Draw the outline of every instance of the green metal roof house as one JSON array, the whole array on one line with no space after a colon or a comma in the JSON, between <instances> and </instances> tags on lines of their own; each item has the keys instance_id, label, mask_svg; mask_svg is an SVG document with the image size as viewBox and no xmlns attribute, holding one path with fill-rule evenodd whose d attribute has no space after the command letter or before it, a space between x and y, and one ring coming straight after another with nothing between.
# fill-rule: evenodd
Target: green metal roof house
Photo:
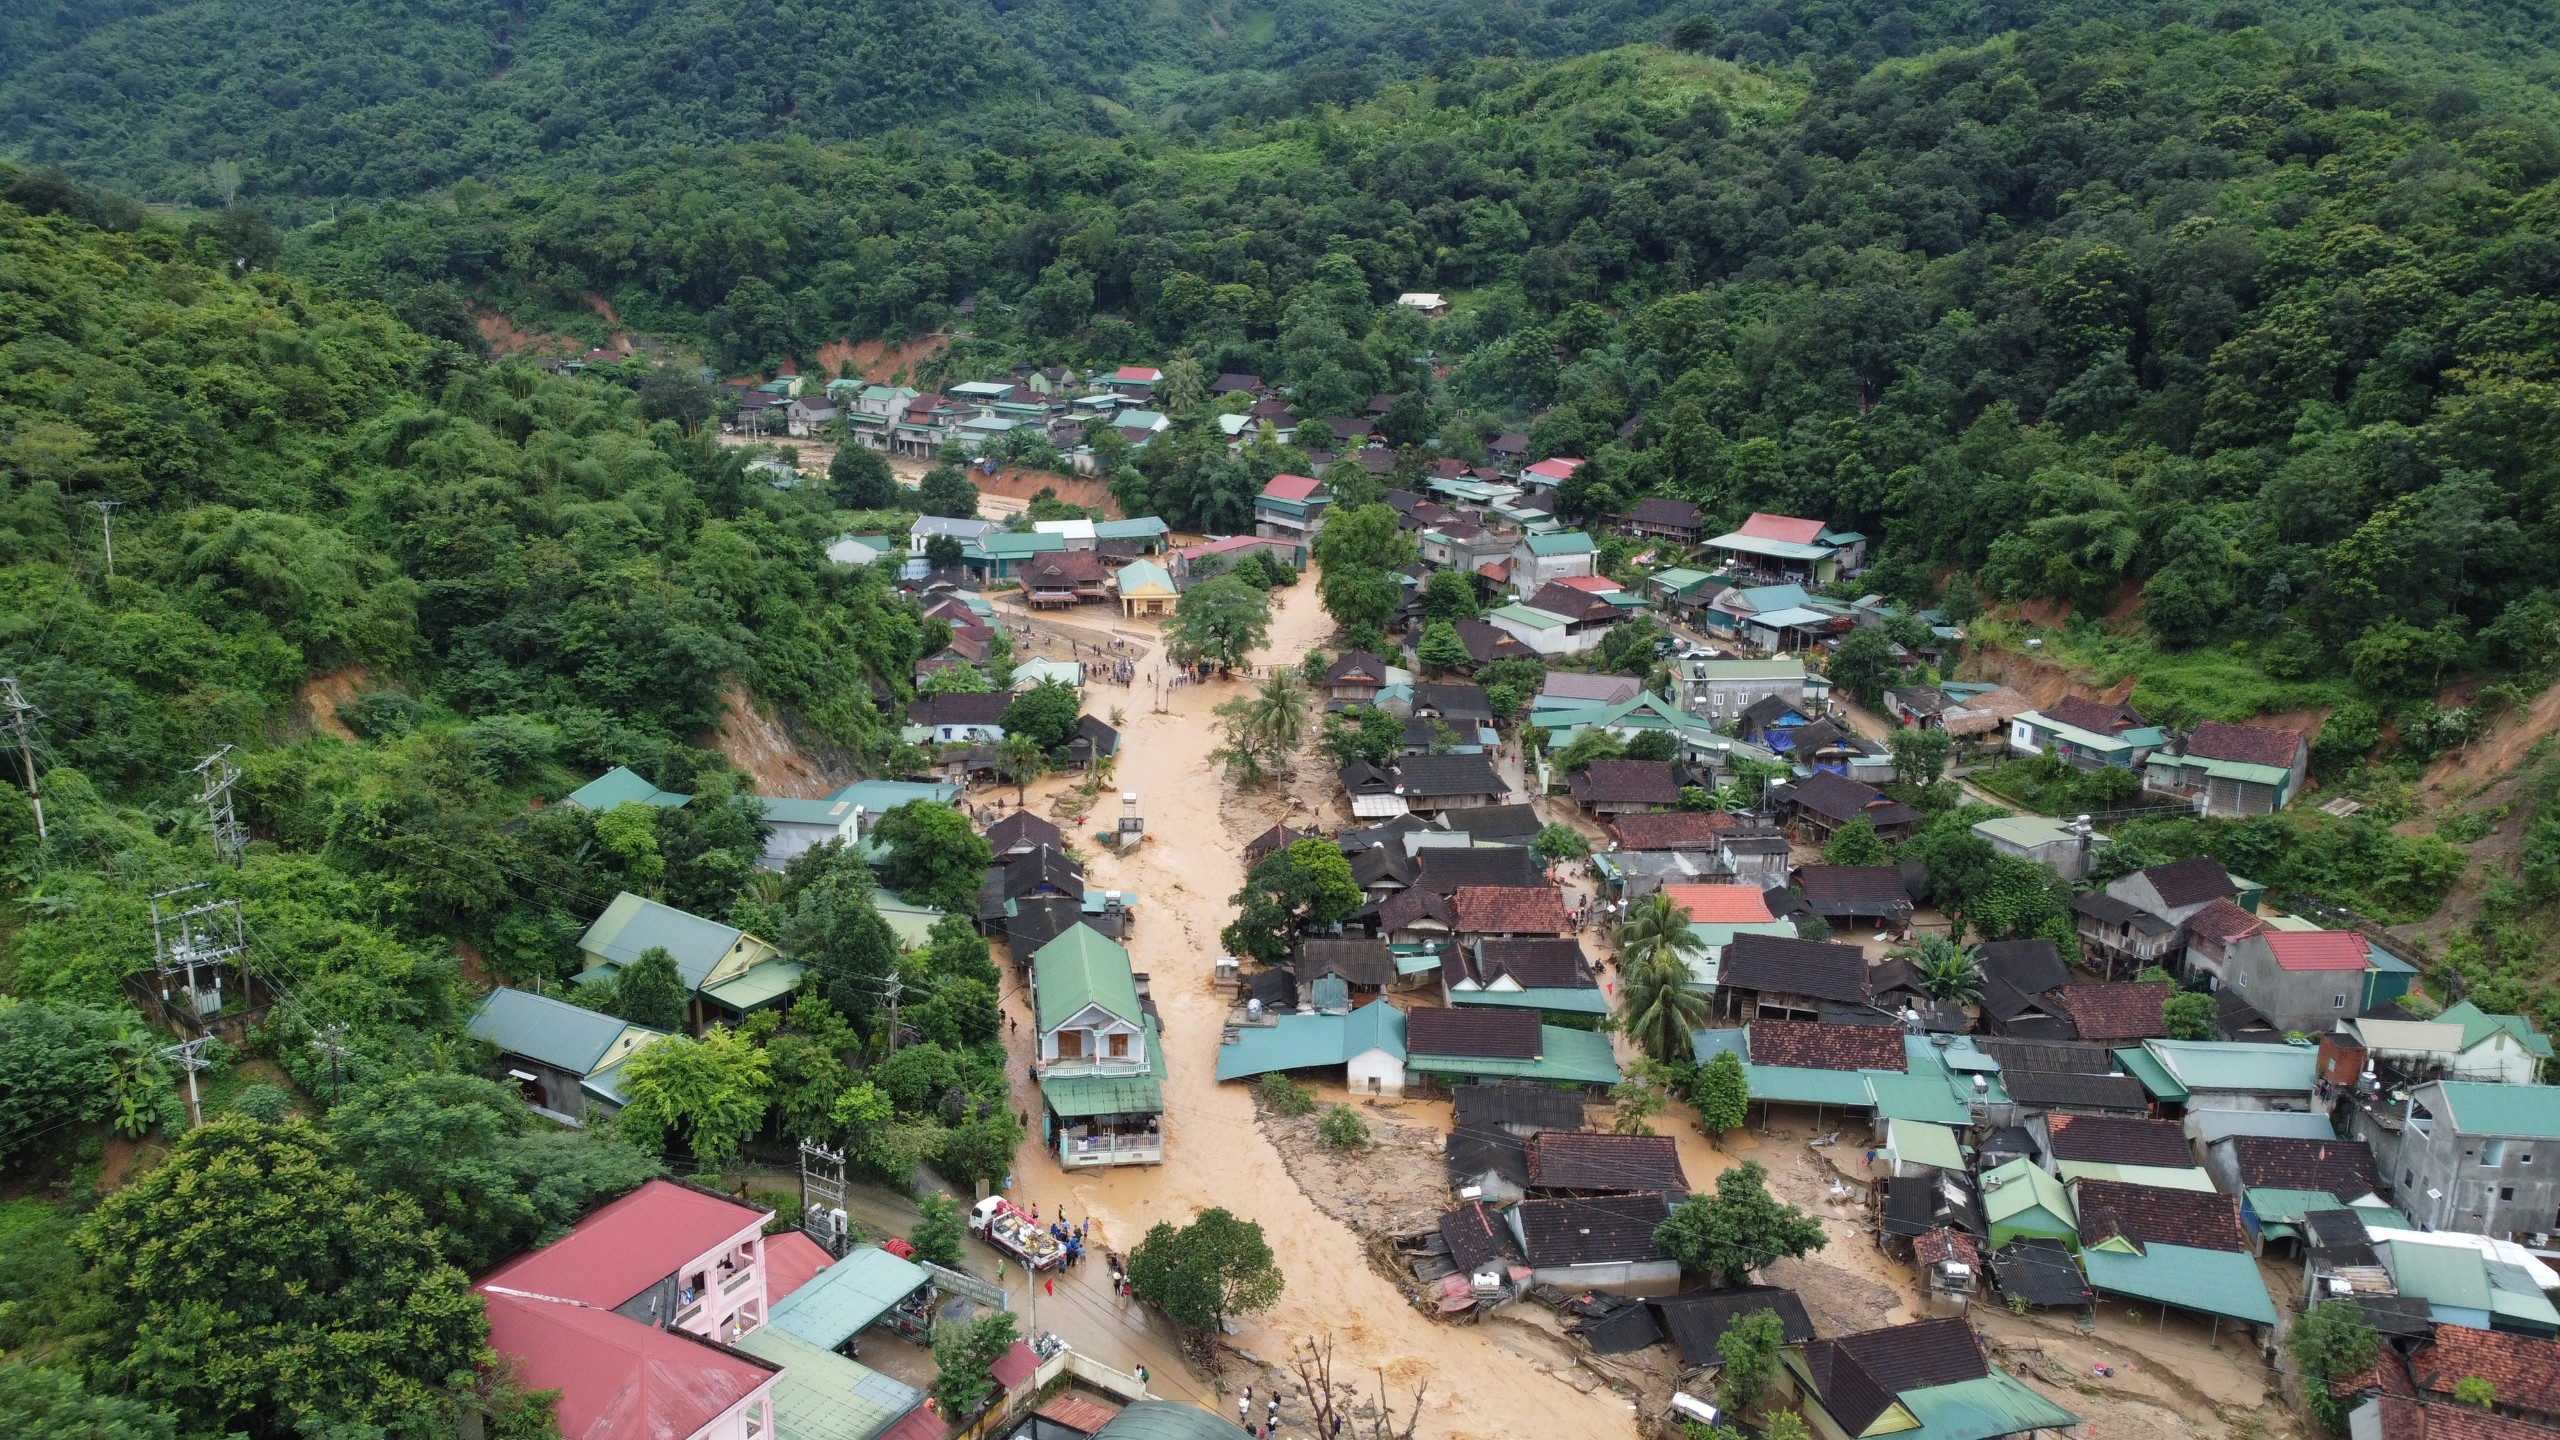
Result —
<instances>
[{"instance_id":1,"label":"green metal roof house","mask_svg":"<svg viewBox=\"0 0 2560 1440\"><path fill-rule=\"evenodd\" d=\"M2020 1237L2057 1240L2075 1251L2079 1248L2077 1218L2065 1185L2022 1156L1982 1173L1979 1189L1991 1247L1997 1249Z\"/></svg>"},{"instance_id":2,"label":"green metal roof house","mask_svg":"<svg viewBox=\"0 0 2560 1440\"><path fill-rule=\"evenodd\" d=\"M1158 1026L1143 1005L1126 950L1081 921L1033 952L1031 969L1040 1060L1038 1076L1044 1102L1044 1137L1068 1168L1161 1162L1163 1156L1161 1068L1157 1060Z\"/></svg>"},{"instance_id":3,"label":"green metal roof house","mask_svg":"<svg viewBox=\"0 0 2560 1440\"><path fill-rule=\"evenodd\" d=\"M2246 1253L2150 1242L2136 1255L2091 1245L2081 1248L2082 1267L2092 1289L2106 1294L2159 1303L2206 1315L2273 1327L2278 1317L2255 1260Z\"/></svg>"},{"instance_id":4,"label":"green metal roof house","mask_svg":"<svg viewBox=\"0 0 2560 1440\"><path fill-rule=\"evenodd\" d=\"M696 1030L725 1014L738 1016L787 996L802 972L796 962L784 961L775 947L753 934L623 891L577 942L586 962L577 983L591 983L633 962L649 948L667 949L693 998L688 1024ZM732 986L760 969L769 971L746 986Z\"/></svg>"},{"instance_id":5,"label":"green metal roof house","mask_svg":"<svg viewBox=\"0 0 2560 1440\"><path fill-rule=\"evenodd\" d=\"M617 765L564 798L563 802L593 812L601 813L624 803L638 803L663 808L679 808L690 802L690 795L660 790L627 767Z\"/></svg>"},{"instance_id":6,"label":"green metal roof house","mask_svg":"<svg viewBox=\"0 0 2560 1440\"><path fill-rule=\"evenodd\" d=\"M1950 1317L1813 1340L1783 1352L1773 1383L1779 1395L1800 1399L1809 1430L1827 1440L1859 1440L1890 1435L1899 1440L1988 1440L2043 1430L2068 1431L2079 1419L1990 1362L1966 1320Z\"/></svg>"},{"instance_id":7,"label":"green metal roof house","mask_svg":"<svg viewBox=\"0 0 2560 1440\"><path fill-rule=\"evenodd\" d=\"M893 1312L933 1281L930 1273L919 1264L875 1247L857 1247L773 1305L769 1324L813 1346L833 1351Z\"/></svg>"},{"instance_id":8,"label":"green metal roof house","mask_svg":"<svg viewBox=\"0 0 2560 1440\"><path fill-rule=\"evenodd\" d=\"M925 1398L922 1392L824 1347L814 1345L773 1324L766 1324L732 1342L732 1347L782 1368L772 1390L775 1440L875 1440L916 1410Z\"/></svg>"},{"instance_id":9,"label":"green metal roof house","mask_svg":"<svg viewBox=\"0 0 2560 1440\"><path fill-rule=\"evenodd\" d=\"M569 1125L582 1125L592 1101L608 1113L619 1108L619 1091L590 1087L590 1077L616 1066L665 1033L546 996L500 986L483 999L467 1023L467 1034L496 1048L504 1071L526 1102L548 1117Z\"/></svg>"}]
</instances>

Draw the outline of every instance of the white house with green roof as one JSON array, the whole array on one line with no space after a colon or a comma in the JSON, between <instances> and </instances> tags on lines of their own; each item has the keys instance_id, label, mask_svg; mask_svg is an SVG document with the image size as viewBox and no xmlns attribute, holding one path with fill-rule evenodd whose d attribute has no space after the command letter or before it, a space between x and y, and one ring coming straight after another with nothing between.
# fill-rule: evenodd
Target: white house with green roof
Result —
<instances>
[{"instance_id":1,"label":"white house with green roof","mask_svg":"<svg viewBox=\"0 0 2560 1440\"><path fill-rule=\"evenodd\" d=\"M1039 1048L1038 1077L1044 1103L1043 1138L1067 1168L1160 1163L1163 1158L1161 1067L1157 1055L1158 1025L1143 1005L1126 950L1081 921L1032 953L1032 989Z\"/></svg>"},{"instance_id":2,"label":"white house with green roof","mask_svg":"<svg viewBox=\"0 0 2560 1440\"><path fill-rule=\"evenodd\" d=\"M732 1022L755 1010L782 1004L794 990L804 969L798 962L784 959L773 944L735 928L623 891L592 924L577 943L585 964L573 984L602 983L654 947L668 951L691 997L687 1014L687 1028L697 1033L714 1022Z\"/></svg>"},{"instance_id":3,"label":"white house with green roof","mask_svg":"<svg viewBox=\"0 0 2560 1440\"><path fill-rule=\"evenodd\" d=\"M2523 1015L2489 1013L2468 999L2447 1007L2435 1017L2434 1024L2459 1026L2461 1031L2448 1078L2524 1085L2537 1082L2543 1063L2553 1056L2552 1041Z\"/></svg>"},{"instance_id":4,"label":"white house with green roof","mask_svg":"<svg viewBox=\"0 0 2560 1440\"><path fill-rule=\"evenodd\" d=\"M1604 637L1604 630L1594 627L1577 632L1566 618L1514 602L1489 611L1483 617L1494 628L1512 636L1537 654L1547 656L1570 655L1595 650Z\"/></svg>"},{"instance_id":5,"label":"white house with green roof","mask_svg":"<svg viewBox=\"0 0 2560 1440\"><path fill-rule=\"evenodd\" d=\"M558 999L501 986L484 998L466 1024L466 1034L495 1048L500 1069L528 1105L546 1117L574 1127L583 1125L592 1111L608 1115L621 1107L618 1090L592 1079L615 1068L666 1033Z\"/></svg>"}]
</instances>

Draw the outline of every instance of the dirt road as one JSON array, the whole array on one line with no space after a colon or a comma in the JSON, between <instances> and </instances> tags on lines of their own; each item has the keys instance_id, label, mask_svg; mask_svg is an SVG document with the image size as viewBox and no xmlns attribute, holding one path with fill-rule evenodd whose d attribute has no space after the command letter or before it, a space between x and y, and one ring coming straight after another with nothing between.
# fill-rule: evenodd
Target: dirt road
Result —
<instances>
[{"instance_id":1,"label":"dirt road","mask_svg":"<svg viewBox=\"0 0 2560 1440\"><path fill-rule=\"evenodd\" d=\"M1284 1362L1292 1338L1330 1332L1338 1343L1338 1364L1372 1390L1379 1369L1404 1397L1418 1379L1430 1388L1420 1434L1451 1439L1632 1436L1635 1419L1626 1401L1603 1389L1587 1394L1489 1342L1483 1333L1427 1319L1367 1265L1351 1229L1307 1200L1257 1127L1249 1093L1214 1081L1215 1052L1227 1005L1209 981L1229 898L1241 881L1240 845L1221 813L1222 778L1206 756L1217 740L1211 710L1245 684L1230 682L1171 689L1163 712L1150 711L1144 687L1131 695L1116 784L1139 795L1151 838L1128 859L1097 855L1087 871L1092 886L1135 891L1141 908L1129 947L1164 1017L1167 1162L1159 1167L1066 1175L1038 1144L1027 1145L1017 1161L1015 1199L1093 1219L1102 1243L1125 1251L1157 1222L1186 1223L1198 1209L1219 1205L1260 1224L1286 1272L1286 1293L1272 1312L1245 1320L1232 1343L1266 1361ZM1307 586L1276 616L1268 657L1292 661L1324 639L1325 621ZM1044 1294L1041 1323L1076 1344L1105 1314L1051 1311ZM1185 1374L1183 1386L1158 1384L1159 1393L1182 1394L1202 1379ZM1015 1039L1017 1065L1027 1058L1028 1023ZM1027 1111L1037 1104L1025 1083L1017 1101ZM1019 992L1007 1003L1028 1020Z\"/></svg>"}]
</instances>

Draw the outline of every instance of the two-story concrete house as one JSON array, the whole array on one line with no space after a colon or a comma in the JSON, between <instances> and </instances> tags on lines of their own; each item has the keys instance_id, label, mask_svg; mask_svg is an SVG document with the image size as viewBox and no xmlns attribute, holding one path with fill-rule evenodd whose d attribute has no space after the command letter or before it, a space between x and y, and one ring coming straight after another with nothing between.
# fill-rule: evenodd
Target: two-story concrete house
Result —
<instances>
[{"instance_id":1,"label":"two-story concrete house","mask_svg":"<svg viewBox=\"0 0 2560 1440\"><path fill-rule=\"evenodd\" d=\"M1521 536L1511 551L1510 581L1516 596L1531 597L1552 580L1593 575L1597 556L1596 544L1588 534L1576 531Z\"/></svg>"},{"instance_id":2,"label":"two-story concrete house","mask_svg":"<svg viewBox=\"0 0 2560 1440\"><path fill-rule=\"evenodd\" d=\"M1031 969L1039 1048L1038 1076L1044 1108L1042 1139L1068 1169L1161 1163L1163 1156L1161 1067L1156 1062L1159 1025L1143 1004L1127 951L1088 925L1076 923L1033 953Z\"/></svg>"},{"instance_id":3,"label":"two-story concrete house","mask_svg":"<svg viewBox=\"0 0 2560 1440\"><path fill-rule=\"evenodd\" d=\"M2385 1161L2386 1180L2393 1184L2400 1209L2421 1226L2537 1243L2560 1229L2560 1087L2432 1080L2411 1089L2395 1154Z\"/></svg>"}]
</instances>

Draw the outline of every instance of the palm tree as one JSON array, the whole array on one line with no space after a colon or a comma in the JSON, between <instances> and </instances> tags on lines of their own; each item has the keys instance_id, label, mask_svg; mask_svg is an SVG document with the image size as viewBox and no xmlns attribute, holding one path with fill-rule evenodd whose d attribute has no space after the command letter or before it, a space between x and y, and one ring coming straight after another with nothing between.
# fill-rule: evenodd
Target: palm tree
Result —
<instances>
[{"instance_id":1,"label":"palm tree","mask_svg":"<svg viewBox=\"0 0 2560 1440\"><path fill-rule=\"evenodd\" d=\"M1271 756L1277 769L1305 740L1310 697L1304 682L1294 670L1276 667L1258 686L1246 710L1254 741Z\"/></svg>"},{"instance_id":2,"label":"palm tree","mask_svg":"<svg viewBox=\"0 0 2560 1440\"><path fill-rule=\"evenodd\" d=\"M1707 999L1689 986L1691 976L1686 964L1673 949L1657 948L1631 959L1621 952L1622 985L1617 1020L1618 1028L1652 1060L1664 1062L1689 1058L1692 1052L1691 1031L1706 1022L1710 1011Z\"/></svg>"},{"instance_id":3,"label":"palm tree","mask_svg":"<svg viewBox=\"0 0 2560 1440\"><path fill-rule=\"evenodd\" d=\"M1622 985L1617 1023L1620 1030L1657 1062L1688 1058L1691 1049L1690 1032L1709 1017L1708 999L1688 987L1692 978L1686 956L1704 950L1704 941L1690 929L1690 913L1659 890L1633 907L1616 930Z\"/></svg>"},{"instance_id":4,"label":"palm tree","mask_svg":"<svg viewBox=\"0 0 2560 1440\"><path fill-rule=\"evenodd\" d=\"M1921 989L1933 999L1967 1005L1981 1000L1985 981L1977 959L1946 936L1926 935L1902 950L1903 957L1912 967Z\"/></svg>"},{"instance_id":5,"label":"palm tree","mask_svg":"<svg viewBox=\"0 0 2560 1440\"><path fill-rule=\"evenodd\" d=\"M1705 942L1690 929L1691 915L1686 909L1675 904L1665 892L1657 891L1631 907L1615 933L1621 967L1632 967L1638 960L1656 954L1668 954L1685 966L1685 956L1705 950Z\"/></svg>"},{"instance_id":6,"label":"palm tree","mask_svg":"<svg viewBox=\"0 0 2560 1440\"><path fill-rule=\"evenodd\" d=\"M999 748L998 758L1001 771L1017 785L1017 807L1023 804L1029 781L1047 773L1050 768L1049 756L1034 737L1027 734L1013 733L1006 735Z\"/></svg>"}]
</instances>

